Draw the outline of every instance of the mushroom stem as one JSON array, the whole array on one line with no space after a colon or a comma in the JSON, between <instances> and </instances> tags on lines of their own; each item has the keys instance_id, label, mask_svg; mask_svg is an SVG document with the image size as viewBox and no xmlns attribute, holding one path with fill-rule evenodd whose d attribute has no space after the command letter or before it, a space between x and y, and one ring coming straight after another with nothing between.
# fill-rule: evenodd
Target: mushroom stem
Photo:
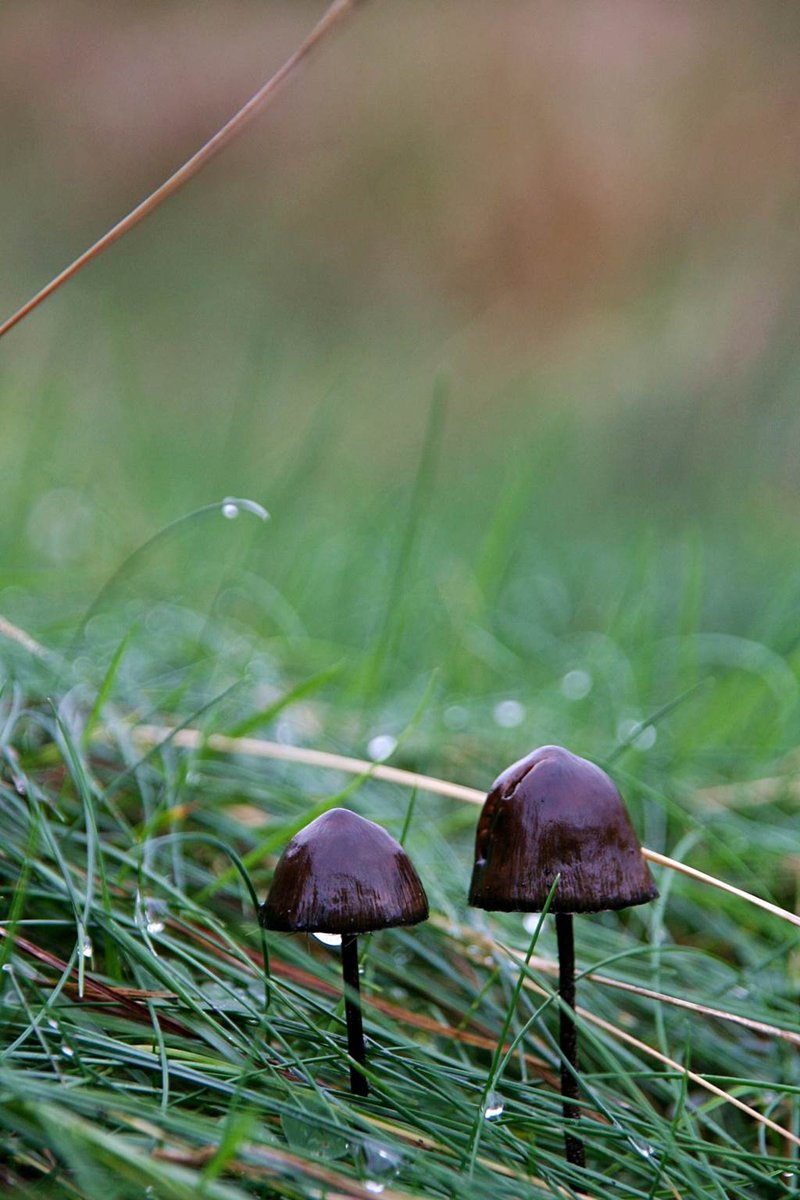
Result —
<instances>
[{"instance_id":1,"label":"mushroom stem","mask_svg":"<svg viewBox=\"0 0 800 1200\"><path fill-rule=\"evenodd\" d=\"M577 1101L579 1097L577 1028L574 1020L575 998L575 968L573 918L572 913L558 913L555 915L559 966L559 993L563 1002L560 1008L559 1044L562 1056L561 1077L562 1111L566 1122L570 1123L579 1117L580 1111ZM566 1159L569 1163L585 1167L584 1143L571 1133L565 1132Z\"/></svg>"},{"instance_id":2,"label":"mushroom stem","mask_svg":"<svg viewBox=\"0 0 800 1200\"><path fill-rule=\"evenodd\" d=\"M351 1059L363 1066L366 1061L360 998L357 934L346 933L342 935L341 949L343 982L345 986L345 1009L348 1045L348 1052ZM353 1094L366 1097L369 1093L368 1080L361 1070L351 1062L350 1069L350 1087Z\"/></svg>"}]
</instances>

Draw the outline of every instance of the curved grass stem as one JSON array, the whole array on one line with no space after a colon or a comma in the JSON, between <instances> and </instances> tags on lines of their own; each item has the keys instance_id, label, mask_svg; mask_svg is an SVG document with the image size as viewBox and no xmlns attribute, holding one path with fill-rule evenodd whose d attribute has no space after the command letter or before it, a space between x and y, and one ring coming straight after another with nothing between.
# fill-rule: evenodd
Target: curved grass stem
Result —
<instances>
[{"instance_id":1,"label":"curved grass stem","mask_svg":"<svg viewBox=\"0 0 800 1200\"><path fill-rule=\"evenodd\" d=\"M265 109L282 86L317 45L346 17L352 13L361 0L335 0L300 45L275 73L221 128L165 181L30 299L0 326L0 338L10 331L45 300L89 263L143 220L187 183L214 157L225 147L259 114Z\"/></svg>"}]
</instances>

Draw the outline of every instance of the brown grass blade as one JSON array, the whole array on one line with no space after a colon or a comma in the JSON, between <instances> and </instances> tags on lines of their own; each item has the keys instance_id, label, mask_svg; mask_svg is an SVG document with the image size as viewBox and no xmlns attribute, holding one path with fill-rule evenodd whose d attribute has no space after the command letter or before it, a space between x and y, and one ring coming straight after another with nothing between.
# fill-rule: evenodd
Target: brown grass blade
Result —
<instances>
[{"instance_id":1,"label":"brown grass blade","mask_svg":"<svg viewBox=\"0 0 800 1200\"><path fill-rule=\"evenodd\" d=\"M120 1007L128 1018L136 1022L150 1026L152 1023L150 1013L146 1006L131 997L129 989L117 989L94 979L86 972L84 979L84 993L81 1001L91 1007L93 1001L112 1004ZM66 970L67 962L54 954L15 934L13 938L14 947L38 961L62 973ZM192 1037L192 1031L181 1022L167 1014L159 1013L159 1022L164 1030L178 1036ZM0 925L0 938L10 937L9 931ZM77 978L78 970L77 966L72 969L71 975Z\"/></svg>"},{"instance_id":2,"label":"brown grass blade","mask_svg":"<svg viewBox=\"0 0 800 1200\"><path fill-rule=\"evenodd\" d=\"M46 659L50 656L48 651L30 635L0 615L0 635L15 642L21 646L33 656L42 659Z\"/></svg>"},{"instance_id":3,"label":"brown grass blade","mask_svg":"<svg viewBox=\"0 0 800 1200\"><path fill-rule=\"evenodd\" d=\"M363 0L334 0L321 19L301 44L272 77L237 111L235 115L171 176L29 300L0 326L0 338L5 335L59 288L116 241L127 233L193 178L205 165L242 132L253 119L264 110L300 64L343 19L350 15Z\"/></svg>"}]
</instances>

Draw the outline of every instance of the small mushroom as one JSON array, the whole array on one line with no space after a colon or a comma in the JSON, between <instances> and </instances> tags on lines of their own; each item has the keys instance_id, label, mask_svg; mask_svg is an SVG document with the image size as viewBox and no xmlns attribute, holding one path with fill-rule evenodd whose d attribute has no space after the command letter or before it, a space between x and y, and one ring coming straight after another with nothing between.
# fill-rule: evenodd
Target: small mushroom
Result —
<instances>
[{"instance_id":1,"label":"small mushroom","mask_svg":"<svg viewBox=\"0 0 800 1200\"><path fill-rule=\"evenodd\" d=\"M484 804L477 829L475 859L468 903L487 910L541 912L558 875L558 884L549 909L555 913L559 962L561 1078L564 1117L570 1123L579 1117L577 1035L573 1014L575 1006L573 913L619 909L651 901L658 894L621 796L611 778L596 765L558 746L543 746L511 766L495 780ZM573 1133L566 1133L566 1160L584 1166L584 1145Z\"/></svg>"},{"instance_id":2,"label":"small mushroom","mask_svg":"<svg viewBox=\"0 0 800 1200\"><path fill-rule=\"evenodd\" d=\"M313 821L291 840L277 864L269 893L258 914L261 925L274 931L340 934L348 1045L351 1091L356 1095L368 1096L368 1082L362 1070L365 1056L359 985L357 934L393 926L416 924L428 918L427 897L413 865L401 845L381 827L347 810L335 807Z\"/></svg>"}]
</instances>

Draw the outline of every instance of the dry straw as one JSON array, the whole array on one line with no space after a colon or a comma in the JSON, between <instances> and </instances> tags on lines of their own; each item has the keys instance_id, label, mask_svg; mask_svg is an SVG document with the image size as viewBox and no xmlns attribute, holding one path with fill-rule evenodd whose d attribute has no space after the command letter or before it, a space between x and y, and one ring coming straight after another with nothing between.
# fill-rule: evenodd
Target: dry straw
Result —
<instances>
[{"instance_id":1,"label":"dry straw","mask_svg":"<svg viewBox=\"0 0 800 1200\"><path fill-rule=\"evenodd\" d=\"M334 0L323 16L300 45L270 79L194 154L165 181L29 300L0 326L0 338L10 331L53 293L111 245L127 233L185 185L214 157L243 131L257 115L264 111L284 84L310 54L346 17L350 16L363 0Z\"/></svg>"}]
</instances>

